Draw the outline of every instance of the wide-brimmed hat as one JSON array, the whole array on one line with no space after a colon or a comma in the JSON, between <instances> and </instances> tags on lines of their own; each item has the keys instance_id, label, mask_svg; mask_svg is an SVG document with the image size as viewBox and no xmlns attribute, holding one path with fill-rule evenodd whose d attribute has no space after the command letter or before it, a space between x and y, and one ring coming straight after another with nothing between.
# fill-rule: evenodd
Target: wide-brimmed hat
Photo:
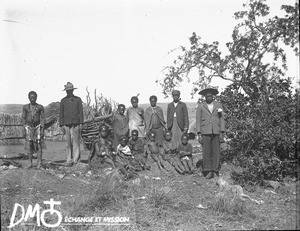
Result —
<instances>
[{"instance_id":1,"label":"wide-brimmed hat","mask_svg":"<svg viewBox=\"0 0 300 231\"><path fill-rule=\"evenodd\" d=\"M212 93L210 94L217 95L219 93L218 89L216 87L208 86L207 87L203 89L198 93L201 95L206 95L208 93Z\"/></svg>"},{"instance_id":2,"label":"wide-brimmed hat","mask_svg":"<svg viewBox=\"0 0 300 231\"><path fill-rule=\"evenodd\" d=\"M63 91L75 89L76 89L78 88L74 88L73 84L71 82L67 82L67 83L68 84L64 85L65 89Z\"/></svg>"},{"instance_id":3,"label":"wide-brimmed hat","mask_svg":"<svg viewBox=\"0 0 300 231\"><path fill-rule=\"evenodd\" d=\"M172 93L172 95L180 95L180 91L178 90L173 90Z\"/></svg>"}]
</instances>

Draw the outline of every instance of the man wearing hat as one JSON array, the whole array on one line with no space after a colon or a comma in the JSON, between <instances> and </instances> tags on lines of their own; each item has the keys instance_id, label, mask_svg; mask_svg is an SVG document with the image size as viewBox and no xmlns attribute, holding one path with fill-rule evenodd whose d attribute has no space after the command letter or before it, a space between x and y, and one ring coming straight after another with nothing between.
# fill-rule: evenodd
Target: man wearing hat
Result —
<instances>
[{"instance_id":1,"label":"man wearing hat","mask_svg":"<svg viewBox=\"0 0 300 231\"><path fill-rule=\"evenodd\" d=\"M209 179L214 177L214 174L219 175L220 167L220 137L225 131L225 123L223 113L222 104L214 100L214 95L218 95L218 89L209 86L199 92L199 94L205 96L205 101L199 104L197 108L196 115L196 126L198 137L199 143L202 144L203 150L203 167L202 171L205 176Z\"/></svg>"},{"instance_id":2,"label":"man wearing hat","mask_svg":"<svg viewBox=\"0 0 300 231\"><path fill-rule=\"evenodd\" d=\"M177 145L182 142L181 141L181 137L183 133L187 133L189 127L189 123L188 112L186 104L180 101L180 92L179 90L175 90L172 92L173 102L168 104L167 111L167 129L171 131L172 131L173 136L172 137L172 141Z\"/></svg>"},{"instance_id":3,"label":"man wearing hat","mask_svg":"<svg viewBox=\"0 0 300 231\"><path fill-rule=\"evenodd\" d=\"M66 135L67 147L67 166L72 166L73 164L77 164L80 160L80 129L83 122L83 109L82 102L81 98L74 95L73 92L75 88L72 83L68 82L65 86L64 90L68 95L62 99L60 103L59 126L62 127Z\"/></svg>"}]
</instances>

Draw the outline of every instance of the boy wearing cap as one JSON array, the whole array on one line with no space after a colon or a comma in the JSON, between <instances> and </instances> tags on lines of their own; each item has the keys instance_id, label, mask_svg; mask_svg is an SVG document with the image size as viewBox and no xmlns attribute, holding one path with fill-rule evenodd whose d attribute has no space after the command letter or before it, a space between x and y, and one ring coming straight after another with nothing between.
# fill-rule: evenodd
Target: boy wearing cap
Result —
<instances>
[{"instance_id":1,"label":"boy wearing cap","mask_svg":"<svg viewBox=\"0 0 300 231\"><path fill-rule=\"evenodd\" d=\"M218 90L215 88L208 86L208 87L200 91L199 94L205 96L205 101L199 104L197 108L196 115L196 126L198 137L198 141L203 147L203 167L202 171L205 176L209 179L214 177L214 174L219 175L220 167L220 134L222 137L225 130L225 123L224 118L222 112L223 111L221 103L214 100L214 96L218 94Z\"/></svg>"},{"instance_id":2,"label":"boy wearing cap","mask_svg":"<svg viewBox=\"0 0 300 231\"><path fill-rule=\"evenodd\" d=\"M189 124L188 112L186 104L180 101L180 92L179 90L175 90L172 92L173 102L168 104L167 111L167 129L171 131L173 135L171 140L177 144L181 143L181 137L183 133L187 133L188 132Z\"/></svg>"},{"instance_id":3,"label":"boy wearing cap","mask_svg":"<svg viewBox=\"0 0 300 231\"><path fill-rule=\"evenodd\" d=\"M138 137L140 138L144 138L145 136L144 112L143 108L142 108L138 106L138 101L139 103L138 97L134 96L131 99L131 101L132 107L128 108L127 113L127 115L129 123L129 133L131 134L133 130L137 130L138 132Z\"/></svg>"},{"instance_id":4,"label":"boy wearing cap","mask_svg":"<svg viewBox=\"0 0 300 231\"><path fill-rule=\"evenodd\" d=\"M46 147L43 139L44 133L44 122L45 124L44 107L41 105L36 103L37 97L37 93L33 91L29 91L28 98L30 103L23 106L22 117L22 123L24 127L25 131L25 150L29 151L28 156L29 160L29 164L27 168L32 168L32 157L34 152L38 152L37 155L38 160L37 167L40 168L42 164L42 149Z\"/></svg>"},{"instance_id":5,"label":"boy wearing cap","mask_svg":"<svg viewBox=\"0 0 300 231\"><path fill-rule=\"evenodd\" d=\"M81 125L83 122L83 109L82 102L81 98L74 95L73 92L75 88L72 83L68 82L67 83L64 90L68 95L62 99L60 103L59 121L59 125L62 129L66 136L67 146L67 161L66 166L72 166L73 164L77 164L80 160L80 133Z\"/></svg>"}]
</instances>

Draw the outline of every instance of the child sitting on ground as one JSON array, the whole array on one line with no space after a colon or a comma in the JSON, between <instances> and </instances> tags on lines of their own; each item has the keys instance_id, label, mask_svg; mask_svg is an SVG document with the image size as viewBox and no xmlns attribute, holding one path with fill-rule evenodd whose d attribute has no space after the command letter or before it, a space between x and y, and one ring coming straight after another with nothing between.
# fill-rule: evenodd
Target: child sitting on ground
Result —
<instances>
[{"instance_id":1,"label":"child sitting on ground","mask_svg":"<svg viewBox=\"0 0 300 231\"><path fill-rule=\"evenodd\" d=\"M181 162L182 162L185 168L185 172L188 173L192 174L194 170L193 165L192 156L192 152L193 148L191 144L189 143L188 142L188 134L186 134L184 133L181 137L181 142L178 146L178 151L181 158Z\"/></svg>"},{"instance_id":2,"label":"child sitting on ground","mask_svg":"<svg viewBox=\"0 0 300 231\"><path fill-rule=\"evenodd\" d=\"M157 164L160 170L165 169L166 169L163 162L163 156L162 158L163 151L161 147L159 145L157 140L156 142L156 132L154 131L150 131L149 134L149 140L146 144L145 147L144 156L148 156L150 153L150 155Z\"/></svg>"},{"instance_id":3,"label":"child sitting on ground","mask_svg":"<svg viewBox=\"0 0 300 231\"><path fill-rule=\"evenodd\" d=\"M132 153L132 154L137 162L142 166L143 170L147 169L148 171L150 168L150 166L147 166L146 161L147 163L147 159L145 155L144 157L144 152L145 140L137 136L139 135L138 130L133 129L131 133L131 137L128 143L129 146Z\"/></svg>"},{"instance_id":4,"label":"child sitting on ground","mask_svg":"<svg viewBox=\"0 0 300 231\"><path fill-rule=\"evenodd\" d=\"M128 179L132 177L132 171L137 171L141 170L137 168L136 169L137 163L134 158L128 145L128 137L124 135L119 138L119 140L120 144L117 147L115 159L115 166L119 168L121 173L124 175L125 175L125 179Z\"/></svg>"},{"instance_id":5,"label":"child sitting on ground","mask_svg":"<svg viewBox=\"0 0 300 231\"><path fill-rule=\"evenodd\" d=\"M179 157L178 154L177 146L172 140L172 132L170 131L166 131L164 135L165 139L164 143L163 141L163 146L164 154L163 159L169 162L175 169L178 173L183 174L185 173L185 168L181 162Z\"/></svg>"},{"instance_id":6,"label":"child sitting on ground","mask_svg":"<svg viewBox=\"0 0 300 231\"><path fill-rule=\"evenodd\" d=\"M113 159L114 153L113 146L113 142L111 138L109 138L108 131L108 127L104 125L103 125L99 127L99 131L100 135L98 140L97 142L97 146L95 143L94 146L92 148L89 156L88 159L89 165L91 162L91 161L95 154L96 154L100 161L100 163L104 163L105 162L111 165L114 169L115 167Z\"/></svg>"}]
</instances>

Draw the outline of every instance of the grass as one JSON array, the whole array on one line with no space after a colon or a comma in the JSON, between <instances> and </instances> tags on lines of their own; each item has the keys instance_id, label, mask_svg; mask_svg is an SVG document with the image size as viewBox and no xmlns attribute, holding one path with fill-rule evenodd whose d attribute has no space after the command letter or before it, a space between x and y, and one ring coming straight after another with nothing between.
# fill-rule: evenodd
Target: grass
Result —
<instances>
[{"instance_id":1,"label":"grass","mask_svg":"<svg viewBox=\"0 0 300 231\"><path fill-rule=\"evenodd\" d=\"M68 178L61 179L44 171L18 169L20 170L8 170L0 173L1 213L1 225L8 226L14 203L18 203L26 205L37 203L42 205L43 201L51 199L62 202L60 207L63 216L82 216L87 217L91 216L100 217L119 216L130 218L130 225L125 226L101 226L89 225L69 226L61 224L67 230L174 230L243 230L295 229L296 213L296 197L294 184L288 188L280 188L276 190L256 186L250 191L244 188L244 193L257 200L264 200L263 204L258 205L249 201L242 201L229 195L218 197L219 189L214 180L209 180L199 175L199 171L192 175L164 174L157 175L153 172L141 172L138 180L123 181L121 176L114 172L107 177L87 177L83 174L73 177L67 173ZM227 177L230 181L230 172L236 168L232 164L222 165L221 173L223 177ZM66 144L53 142L47 146L60 144L63 151ZM50 148L45 153L45 157L50 158L48 151L54 149ZM35 227L36 230L48 230L41 227ZM196 208L200 204L204 205L204 209ZM63 152L57 150L57 157ZM266 189L275 192L270 194ZM56 155L52 154L51 158Z\"/></svg>"}]
</instances>

